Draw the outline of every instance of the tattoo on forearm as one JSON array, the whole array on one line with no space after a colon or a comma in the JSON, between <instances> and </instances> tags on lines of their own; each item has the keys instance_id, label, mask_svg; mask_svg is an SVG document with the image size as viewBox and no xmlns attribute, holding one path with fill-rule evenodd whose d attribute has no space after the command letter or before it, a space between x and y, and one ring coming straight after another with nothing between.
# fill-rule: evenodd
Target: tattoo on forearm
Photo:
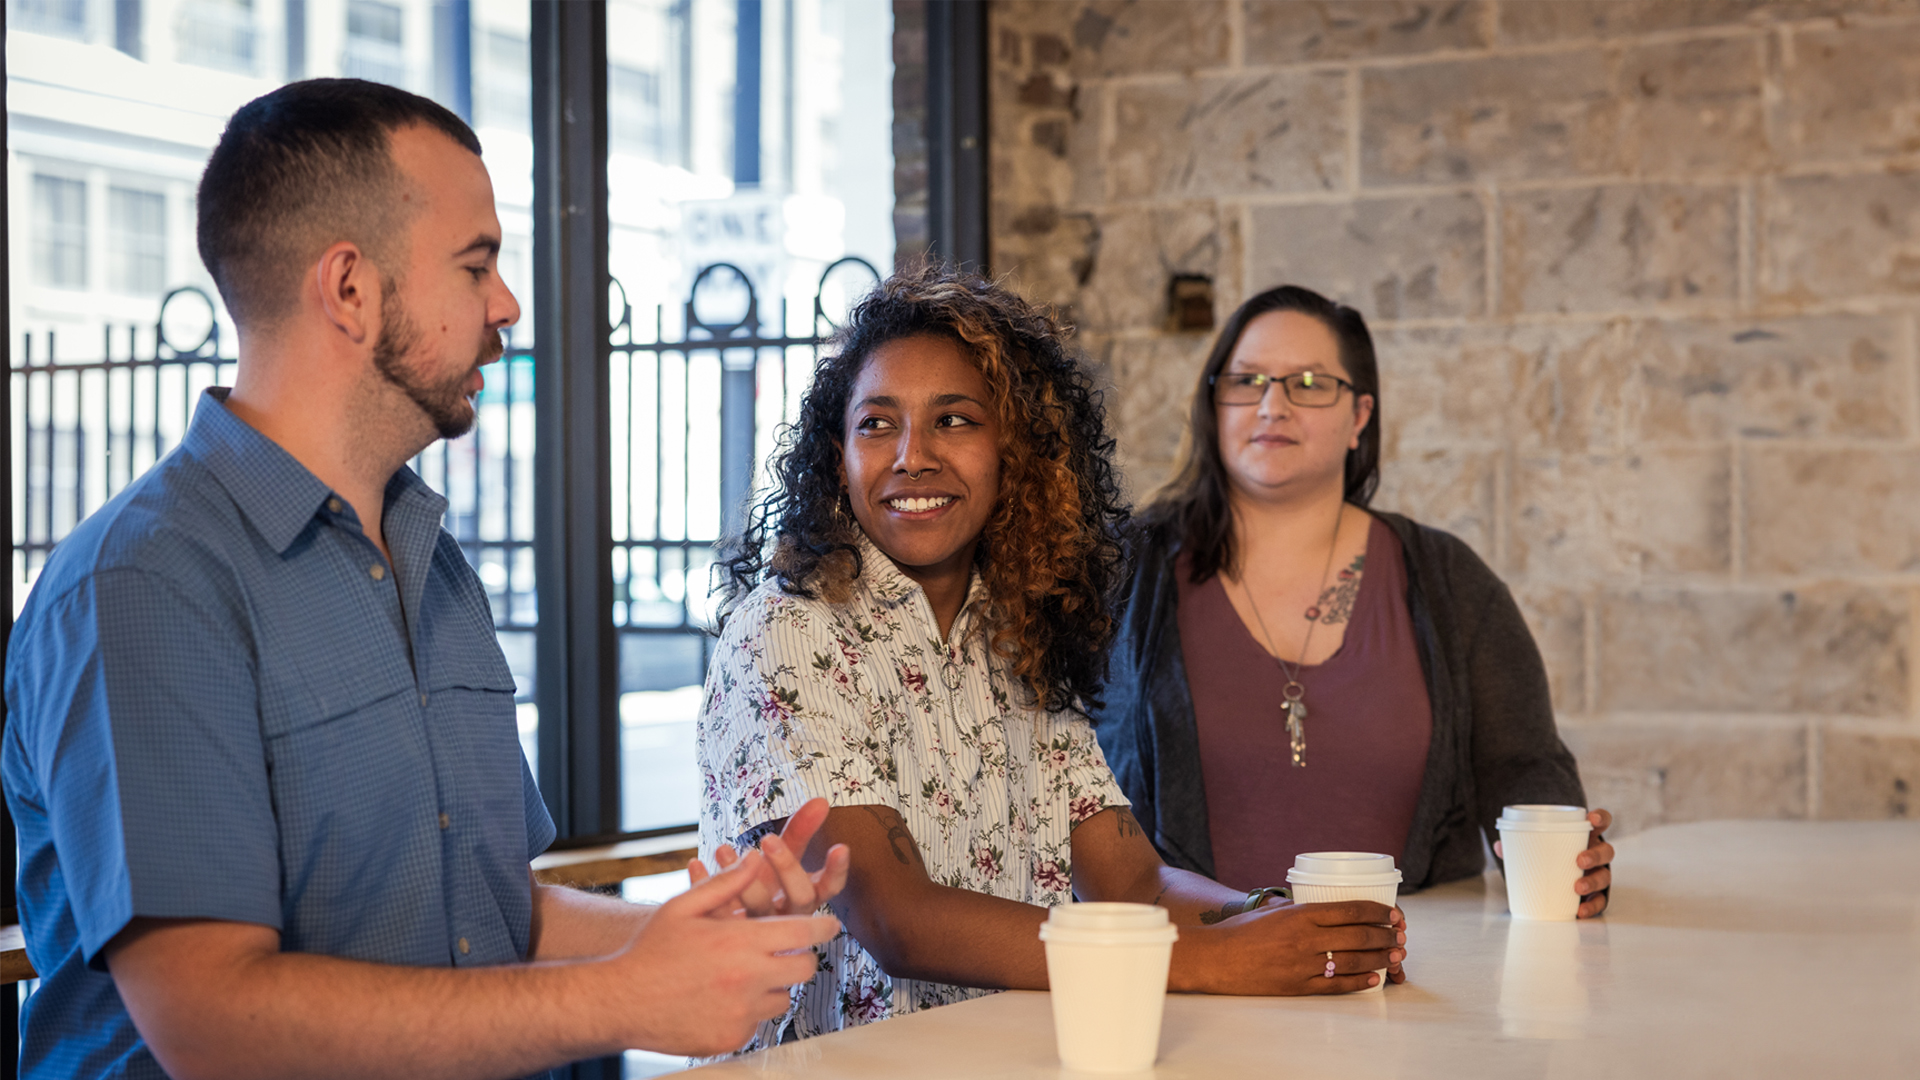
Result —
<instances>
[{"instance_id":1,"label":"tattoo on forearm","mask_svg":"<svg viewBox=\"0 0 1920 1080\"><path fill-rule=\"evenodd\" d=\"M734 843L736 851L743 855L750 850L757 848L761 840L768 835L779 833L785 822L785 818L764 823L749 829L738 836Z\"/></svg>"},{"instance_id":2,"label":"tattoo on forearm","mask_svg":"<svg viewBox=\"0 0 1920 1080\"><path fill-rule=\"evenodd\" d=\"M1119 834L1122 838L1129 839L1143 836L1144 832L1137 820L1126 807L1118 808L1116 819L1116 823Z\"/></svg>"},{"instance_id":3,"label":"tattoo on forearm","mask_svg":"<svg viewBox=\"0 0 1920 1080\"><path fill-rule=\"evenodd\" d=\"M1159 906L1169 890L1168 888L1163 888L1155 898L1152 905Z\"/></svg>"},{"instance_id":4,"label":"tattoo on forearm","mask_svg":"<svg viewBox=\"0 0 1920 1080\"><path fill-rule=\"evenodd\" d=\"M889 846L896 860L903 865L924 864L911 832L895 812L882 807L868 805L861 807L879 824L885 828Z\"/></svg>"},{"instance_id":5,"label":"tattoo on forearm","mask_svg":"<svg viewBox=\"0 0 1920 1080\"><path fill-rule=\"evenodd\" d=\"M1204 912L1200 915L1200 921L1205 925L1211 925L1233 917L1241 913L1244 901L1233 901L1222 905L1222 907L1214 911Z\"/></svg>"}]
</instances>

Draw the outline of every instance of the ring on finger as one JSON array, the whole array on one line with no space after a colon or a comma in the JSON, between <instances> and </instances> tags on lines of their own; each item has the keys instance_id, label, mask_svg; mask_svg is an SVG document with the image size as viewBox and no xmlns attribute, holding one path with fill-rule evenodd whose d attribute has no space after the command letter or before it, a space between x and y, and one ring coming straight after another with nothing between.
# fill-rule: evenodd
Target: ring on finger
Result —
<instances>
[{"instance_id":1,"label":"ring on finger","mask_svg":"<svg viewBox=\"0 0 1920 1080\"><path fill-rule=\"evenodd\" d=\"M1326 953L1326 961L1324 973L1324 977L1330 979L1334 977L1336 967L1332 951Z\"/></svg>"}]
</instances>

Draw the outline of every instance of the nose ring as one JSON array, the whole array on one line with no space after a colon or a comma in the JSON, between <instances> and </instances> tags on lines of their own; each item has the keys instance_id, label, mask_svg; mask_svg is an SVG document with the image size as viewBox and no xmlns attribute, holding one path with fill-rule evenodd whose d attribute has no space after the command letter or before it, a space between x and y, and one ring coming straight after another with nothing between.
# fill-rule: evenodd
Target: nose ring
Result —
<instances>
[{"instance_id":1,"label":"nose ring","mask_svg":"<svg viewBox=\"0 0 1920 1080\"><path fill-rule=\"evenodd\" d=\"M917 471L909 471L908 474L910 480L917 481L925 471L924 469Z\"/></svg>"}]
</instances>

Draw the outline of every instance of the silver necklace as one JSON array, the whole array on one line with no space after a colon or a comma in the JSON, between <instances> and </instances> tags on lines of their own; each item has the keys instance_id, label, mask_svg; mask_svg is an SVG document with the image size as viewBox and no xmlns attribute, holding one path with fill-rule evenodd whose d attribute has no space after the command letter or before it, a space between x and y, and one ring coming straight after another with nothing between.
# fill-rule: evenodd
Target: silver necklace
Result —
<instances>
[{"instance_id":1,"label":"silver necklace","mask_svg":"<svg viewBox=\"0 0 1920 1080\"><path fill-rule=\"evenodd\" d=\"M1270 653L1287 681L1283 691L1285 700L1282 706L1289 735L1291 762L1294 767L1306 767L1305 723L1307 710L1303 700L1305 687L1297 680L1310 649L1312 633L1320 618L1319 600L1325 593L1344 515L1343 505L1338 514L1322 578L1313 603L1308 610L1309 628L1303 642L1300 660L1291 669L1279 655L1256 602L1244 576L1240 583Z\"/></svg>"}]
</instances>

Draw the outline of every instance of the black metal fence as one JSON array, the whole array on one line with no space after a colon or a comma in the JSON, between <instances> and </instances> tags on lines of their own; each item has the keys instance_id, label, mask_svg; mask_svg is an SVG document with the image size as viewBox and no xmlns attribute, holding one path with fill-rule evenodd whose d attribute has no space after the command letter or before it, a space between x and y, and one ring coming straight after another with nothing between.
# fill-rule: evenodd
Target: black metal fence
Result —
<instances>
[{"instance_id":1,"label":"black metal fence","mask_svg":"<svg viewBox=\"0 0 1920 1080\"><path fill-rule=\"evenodd\" d=\"M698 271L680 312L654 307L650 319L638 319L622 293L615 296L612 352L615 624L621 629L621 690L667 689L701 680L711 640L702 633L710 614L707 602L716 541L740 527L740 514L768 456L845 304L880 281L874 266L858 258L844 258L826 267L802 311L782 296L771 318L751 278L737 266L719 262ZM650 424L622 422L622 417L652 419Z\"/></svg>"},{"instance_id":2,"label":"black metal fence","mask_svg":"<svg viewBox=\"0 0 1920 1080\"><path fill-rule=\"evenodd\" d=\"M188 285L167 293L154 326L106 326L97 357L67 359L56 331L24 334L11 363L15 484L13 568L16 583L29 587L52 550L77 524L167 455L185 435L196 400L207 387L230 384L236 360L225 351L212 297ZM417 471L450 500L446 524L489 586L497 628L530 631L537 617L532 601L530 497L525 465L532 458L531 354L510 343L501 363L489 369L474 431L456 442L437 444L414 461Z\"/></svg>"}]
</instances>

